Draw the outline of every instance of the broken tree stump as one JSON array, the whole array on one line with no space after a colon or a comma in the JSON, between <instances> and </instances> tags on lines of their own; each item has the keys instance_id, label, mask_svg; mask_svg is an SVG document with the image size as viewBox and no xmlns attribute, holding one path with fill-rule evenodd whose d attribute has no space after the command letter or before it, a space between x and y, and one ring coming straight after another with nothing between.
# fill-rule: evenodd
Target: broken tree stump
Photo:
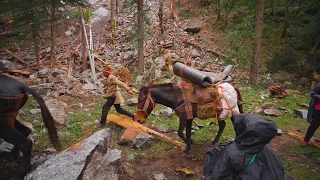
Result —
<instances>
[{"instance_id":1,"label":"broken tree stump","mask_svg":"<svg viewBox=\"0 0 320 180\"><path fill-rule=\"evenodd\" d=\"M142 129L142 130L147 132L152 135L156 138L160 140L162 140L172 144L178 147L183 148L185 147L185 144L181 142L174 140L173 139L158 132L144 126L131 120L112 114L107 116L107 120L125 128L131 127L138 128Z\"/></svg>"}]
</instances>

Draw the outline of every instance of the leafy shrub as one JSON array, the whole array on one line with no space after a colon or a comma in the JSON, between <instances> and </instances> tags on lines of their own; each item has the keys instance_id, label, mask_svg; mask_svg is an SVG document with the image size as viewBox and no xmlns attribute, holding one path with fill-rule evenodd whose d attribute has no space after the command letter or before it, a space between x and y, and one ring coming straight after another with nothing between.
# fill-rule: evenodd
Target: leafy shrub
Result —
<instances>
[{"instance_id":1,"label":"leafy shrub","mask_svg":"<svg viewBox=\"0 0 320 180\"><path fill-rule=\"evenodd\" d=\"M296 73L299 68L298 68L299 66L298 61L299 59L296 53L293 49L289 48L288 48L281 52L276 52L273 57L268 63L267 61L267 69L271 72L275 73L276 72L283 71L291 73Z\"/></svg>"}]
</instances>

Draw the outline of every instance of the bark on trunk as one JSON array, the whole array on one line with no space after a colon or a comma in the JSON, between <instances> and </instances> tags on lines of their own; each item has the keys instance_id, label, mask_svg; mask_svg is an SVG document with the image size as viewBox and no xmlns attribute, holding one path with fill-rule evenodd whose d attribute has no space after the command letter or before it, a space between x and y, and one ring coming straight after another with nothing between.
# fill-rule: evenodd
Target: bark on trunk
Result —
<instances>
[{"instance_id":1,"label":"bark on trunk","mask_svg":"<svg viewBox=\"0 0 320 180\"><path fill-rule=\"evenodd\" d=\"M83 71L86 71L88 68L87 54L86 51L86 39L83 26L84 26L82 19L83 19L83 13L81 8L79 8L80 15L81 31L81 56Z\"/></svg>"},{"instance_id":2,"label":"bark on trunk","mask_svg":"<svg viewBox=\"0 0 320 180\"><path fill-rule=\"evenodd\" d=\"M273 0L270 0L271 12L271 16L275 15L274 14L274 5Z\"/></svg>"},{"instance_id":3,"label":"bark on trunk","mask_svg":"<svg viewBox=\"0 0 320 180\"><path fill-rule=\"evenodd\" d=\"M288 0L285 0L285 12L284 17L283 30L281 36L281 38L284 38L285 37L288 26Z\"/></svg>"},{"instance_id":4,"label":"bark on trunk","mask_svg":"<svg viewBox=\"0 0 320 180\"><path fill-rule=\"evenodd\" d=\"M255 83L257 82L257 78L259 73L260 63L260 53L261 49L262 33L262 29L264 13L264 0L257 0L257 7L256 24L256 28L255 33L256 31L256 36L254 45L253 50L253 55L250 72L249 81L250 84Z\"/></svg>"},{"instance_id":5,"label":"bark on trunk","mask_svg":"<svg viewBox=\"0 0 320 180\"><path fill-rule=\"evenodd\" d=\"M119 0L116 0L116 15L120 14L119 13Z\"/></svg>"},{"instance_id":6,"label":"bark on trunk","mask_svg":"<svg viewBox=\"0 0 320 180\"><path fill-rule=\"evenodd\" d=\"M34 49L36 57L37 67L38 71L40 68L40 63L39 48L39 42L37 37L38 31L37 27L36 26L34 11L32 9L31 13L32 25L32 36L34 45ZM33 4L32 2L31 4Z\"/></svg>"},{"instance_id":7,"label":"bark on trunk","mask_svg":"<svg viewBox=\"0 0 320 180\"><path fill-rule=\"evenodd\" d=\"M51 61L51 67L54 67L55 63L55 23L56 19L55 14L55 9L56 9L54 0L51 0L51 29L50 27L51 31L51 49L50 53Z\"/></svg>"},{"instance_id":8,"label":"bark on trunk","mask_svg":"<svg viewBox=\"0 0 320 180\"><path fill-rule=\"evenodd\" d=\"M138 69L140 72L144 72L144 51L143 53L144 45L144 38L143 15L143 0L138 0Z\"/></svg>"},{"instance_id":9,"label":"bark on trunk","mask_svg":"<svg viewBox=\"0 0 320 180\"><path fill-rule=\"evenodd\" d=\"M115 0L111 0L110 2L111 4L110 8L111 6L111 18L110 16L111 20L110 18L111 25L112 39L112 43L114 43L115 31Z\"/></svg>"},{"instance_id":10,"label":"bark on trunk","mask_svg":"<svg viewBox=\"0 0 320 180\"><path fill-rule=\"evenodd\" d=\"M221 19L220 6L220 0L217 0L217 21L220 21Z\"/></svg>"},{"instance_id":11,"label":"bark on trunk","mask_svg":"<svg viewBox=\"0 0 320 180\"><path fill-rule=\"evenodd\" d=\"M159 14L159 27L162 35L164 33L163 22L163 0L160 0L159 12L158 16Z\"/></svg>"}]
</instances>

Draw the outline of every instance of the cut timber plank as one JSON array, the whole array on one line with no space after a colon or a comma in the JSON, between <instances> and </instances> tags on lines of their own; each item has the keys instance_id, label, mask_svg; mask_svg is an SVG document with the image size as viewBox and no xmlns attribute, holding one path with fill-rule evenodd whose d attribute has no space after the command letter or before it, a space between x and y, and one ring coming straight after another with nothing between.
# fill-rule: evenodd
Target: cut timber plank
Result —
<instances>
[{"instance_id":1,"label":"cut timber plank","mask_svg":"<svg viewBox=\"0 0 320 180\"><path fill-rule=\"evenodd\" d=\"M181 142L174 140L173 139L162 134L144 126L131 120L121 117L118 116L114 114L111 114L107 116L107 120L125 128L132 127L136 128L140 128L145 131L155 136L156 138L170 143L181 148L184 148L185 146L185 144Z\"/></svg>"},{"instance_id":2,"label":"cut timber plank","mask_svg":"<svg viewBox=\"0 0 320 180\"><path fill-rule=\"evenodd\" d=\"M288 131L287 134L300 140L301 141L305 140L303 139L305 138L301 136L293 133L294 132ZM310 140L310 143L319 148L320 148L320 143L312 140Z\"/></svg>"}]
</instances>

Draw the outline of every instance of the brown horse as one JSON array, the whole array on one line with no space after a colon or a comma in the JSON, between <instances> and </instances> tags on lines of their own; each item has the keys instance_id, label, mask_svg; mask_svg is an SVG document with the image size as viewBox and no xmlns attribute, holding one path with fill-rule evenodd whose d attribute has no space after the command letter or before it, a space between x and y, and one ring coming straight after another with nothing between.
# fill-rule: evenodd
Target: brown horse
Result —
<instances>
[{"instance_id":1,"label":"brown horse","mask_svg":"<svg viewBox=\"0 0 320 180\"><path fill-rule=\"evenodd\" d=\"M191 132L192 122L193 118L189 119L181 113L177 113L179 108L183 108L186 102L179 100L178 96L182 95L176 89L173 84L164 84L152 85L152 83L147 86L143 86L140 90L139 96L138 97L138 101L136 119L138 122L143 123L154 108L157 102L158 103L173 109L179 117L179 125L178 134L184 141L187 145L184 152L188 152L191 148L190 143L191 145ZM219 130L215 138L211 143L214 144L218 142L223 131L226 125L224 119L220 119L218 118ZM241 96L239 90L234 88L229 84L235 92L237 97L236 97L235 101L237 105L236 107L238 112L242 113L243 111L241 101ZM191 102L193 117L197 117L197 104ZM232 114L231 120L233 121L236 114ZM183 131L186 126L186 138L184 135ZM217 114L219 118L220 114Z\"/></svg>"},{"instance_id":2,"label":"brown horse","mask_svg":"<svg viewBox=\"0 0 320 180\"><path fill-rule=\"evenodd\" d=\"M37 92L29 88L22 83L10 77L0 74L0 115L0 138L14 145L14 147L11 152L13 157L17 158L20 150L23 154L22 172L19 178L23 177L30 169L30 164L32 145L32 141L27 138L31 131L31 130L20 123L16 118L18 112L24 105L28 99L28 92L37 100L41 109L43 120L48 131L49 137L51 142L56 149L60 150L61 148L60 142L58 137L56 128L54 120L43 99Z\"/></svg>"}]
</instances>

